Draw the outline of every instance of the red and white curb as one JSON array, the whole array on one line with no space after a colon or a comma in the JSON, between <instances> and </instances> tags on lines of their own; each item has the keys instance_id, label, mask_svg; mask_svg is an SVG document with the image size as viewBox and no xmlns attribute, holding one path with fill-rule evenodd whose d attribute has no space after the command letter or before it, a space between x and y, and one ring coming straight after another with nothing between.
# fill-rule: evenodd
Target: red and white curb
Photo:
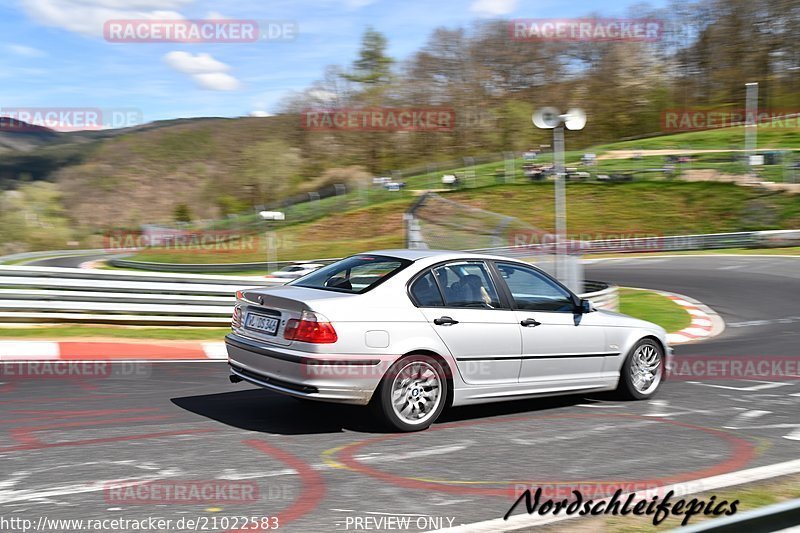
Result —
<instances>
[{"instance_id":1,"label":"red and white curb","mask_svg":"<svg viewBox=\"0 0 800 533\"><path fill-rule=\"evenodd\" d=\"M664 291L648 289L641 289L659 294L668 298L681 307L691 316L691 322L689 326L679 331L667 334L667 339L670 344L684 344L703 340L714 337L722 333L726 327L724 321L718 314L705 304L687 296Z\"/></svg>"},{"instance_id":2,"label":"red and white curb","mask_svg":"<svg viewBox=\"0 0 800 533\"><path fill-rule=\"evenodd\" d=\"M76 341L9 341L0 341L0 362L37 361L211 361L228 359L224 342L187 342L165 341L161 344L157 341L147 342L125 342L103 341L96 342Z\"/></svg>"}]
</instances>

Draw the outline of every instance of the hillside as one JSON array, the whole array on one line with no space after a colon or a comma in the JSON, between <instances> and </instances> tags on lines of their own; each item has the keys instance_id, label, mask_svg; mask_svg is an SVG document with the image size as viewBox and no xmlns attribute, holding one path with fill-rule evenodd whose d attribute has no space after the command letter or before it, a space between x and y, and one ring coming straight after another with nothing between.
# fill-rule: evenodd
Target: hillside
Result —
<instances>
[{"instance_id":1,"label":"hillside","mask_svg":"<svg viewBox=\"0 0 800 533\"><path fill-rule=\"evenodd\" d=\"M568 233L586 238L603 239L621 235L669 235L775 229L800 227L800 195L770 193L726 183L702 182L636 182L616 184L569 184L567 188ZM403 213L413 201L407 198L339 213L311 222L286 226L277 230L278 254L280 260L337 257L370 249L404 246ZM533 184L502 185L449 193L446 198L504 215L516 217L533 226L549 231L553 230L553 184ZM237 251L188 250L184 251L152 249L136 254L135 260L184 263L258 262L266 259L263 236L257 235L253 245ZM450 220L455 235L462 237L459 220Z\"/></svg>"},{"instance_id":2,"label":"hillside","mask_svg":"<svg viewBox=\"0 0 800 533\"><path fill-rule=\"evenodd\" d=\"M28 124L28 123L5 116L0 116L0 153L8 151L26 151L36 147L54 143L60 136L57 132L45 127Z\"/></svg>"},{"instance_id":3,"label":"hillside","mask_svg":"<svg viewBox=\"0 0 800 533\"><path fill-rule=\"evenodd\" d=\"M91 245L86 237L114 228L135 228L144 223L173 223L179 211L193 220L214 219L276 205L285 199L304 200L309 191L325 190L332 194L332 183L348 183L354 189L369 181L370 174L353 163L370 159L363 153L377 147L385 151L388 139L398 139L392 147L394 157L404 160L397 168L418 167L423 174L402 177L408 184L407 190L397 196L407 197L410 189L439 188L442 172L463 165L465 152L441 151L441 137L427 146L417 147L418 138L400 134L326 133L302 131L296 114L263 118L211 118L165 121L119 130L60 133L49 131L0 131L0 138L13 138L0 156L0 189L17 188L22 183L45 180L50 183L43 191L21 189L22 199L8 204L35 213L57 213L48 223L60 225L52 231L41 228L37 237L27 238L22 231L0 231L0 238L20 241L16 248L65 247L65 239ZM744 139L741 127L717 130L674 134L578 149L578 142L569 138L567 160L573 165L584 151L593 151L601 155L612 150L640 150L666 148L714 148L724 150L741 148ZM758 135L760 148L794 148L800 145L799 132L783 129L766 129ZM664 157L646 157L642 160L599 161L598 172L661 166ZM494 185L496 171L503 161L475 165L476 178L469 186ZM727 172L743 172L743 165L714 161L709 156L707 166ZM783 179L785 166L764 167L769 179ZM438 156L412 156L416 147ZM515 174L520 177L522 160L515 161ZM497 161L503 156L490 154L482 160ZM2 221L9 227L19 226L23 221ZM380 196L374 189L369 192L371 203ZM39 198L48 198L49 205L37 204ZM530 127L530 143L538 134ZM459 137L458 130L443 137ZM9 149L29 142L24 149ZM542 161L549 161L549 154L543 154Z\"/></svg>"},{"instance_id":4,"label":"hillside","mask_svg":"<svg viewBox=\"0 0 800 533\"><path fill-rule=\"evenodd\" d=\"M133 227L146 222L173 222L176 204L186 204L193 218L220 218L232 212L251 211L254 206L267 205L306 190L315 190L328 184L318 179L326 169L345 165L348 160L336 144L322 137L309 139L304 153L292 146L300 134L299 121L295 115L261 118L214 118L168 121L122 130L67 133L53 133L48 137L42 135L27 143L23 140L32 134L15 131L4 132L4 136L16 139L5 143L18 149L4 152L0 158L0 188L12 188L27 181L45 179L56 184L62 198L62 206L73 216L75 224L88 231L124 226ZM348 182L348 175L336 180Z\"/></svg>"}]
</instances>

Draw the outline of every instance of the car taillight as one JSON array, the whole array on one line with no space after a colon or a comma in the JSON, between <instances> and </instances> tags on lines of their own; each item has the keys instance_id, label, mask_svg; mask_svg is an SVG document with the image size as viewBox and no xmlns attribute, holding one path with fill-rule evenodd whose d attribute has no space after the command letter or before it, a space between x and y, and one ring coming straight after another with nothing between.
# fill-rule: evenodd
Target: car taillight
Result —
<instances>
[{"instance_id":1,"label":"car taillight","mask_svg":"<svg viewBox=\"0 0 800 533\"><path fill-rule=\"evenodd\" d=\"M237 305L235 305L233 310L232 319L232 329L240 328L242 323L242 313L241 308Z\"/></svg>"},{"instance_id":2,"label":"car taillight","mask_svg":"<svg viewBox=\"0 0 800 533\"><path fill-rule=\"evenodd\" d=\"M287 321L284 331L284 337L289 340L311 343L322 344L334 343L339 339L335 330L327 318L320 314L308 311L303 311L300 319L291 319Z\"/></svg>"}]
</instances>

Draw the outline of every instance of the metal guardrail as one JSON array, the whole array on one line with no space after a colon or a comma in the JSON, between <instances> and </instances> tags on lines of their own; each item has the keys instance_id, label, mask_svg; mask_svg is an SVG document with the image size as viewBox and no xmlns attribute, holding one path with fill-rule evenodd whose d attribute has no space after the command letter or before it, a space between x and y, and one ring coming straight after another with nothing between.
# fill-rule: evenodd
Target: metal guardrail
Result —
<instances>
[{"instance_id":1,"label":"metal guardrail","mask_svg":"<svg viewBox=\"0 0 800 533\"><path fill-rule=\"evenodd\" d=\"M0 323L71 323L178 326L225 326L229 324L236 290L256 286L264 286L275 282L255 277L207 276L155 273L151 274L81 269L38 267L0 266Z\"/></svg>"},{"instance_id":2,"label":"metal guardrail","mask_svg":"<svg viewBox=\"0 0 800 533\"><path fill-rule=\"evenodd\" d=\"M692 525L671 530L676 533L737 533L745 531L749 533L764 533L785 530L794 526L800 526L800 498L790 501L776 504L724 518L708 520Z\"/></svg>"},{"instance_id":3,"label":"metal guardrail","mask_svg":"<svg viewBox=\"0 0 800 533\"><path fill-rule=\"evenodd\" d=\"M603 282L584 280L584 293L580 295L581 298L588 299L596 308L614 311L619 311L619 290L617 286Z\"/></svg>"}]
</instances>

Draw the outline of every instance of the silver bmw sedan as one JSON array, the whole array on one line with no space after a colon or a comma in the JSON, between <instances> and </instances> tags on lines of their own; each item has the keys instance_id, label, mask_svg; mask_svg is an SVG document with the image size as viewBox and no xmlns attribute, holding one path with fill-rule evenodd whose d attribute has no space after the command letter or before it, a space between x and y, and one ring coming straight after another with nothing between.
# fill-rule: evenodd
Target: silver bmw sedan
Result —
<instances>
[{"instance_id":1,"label":"silver bmw sedan","mask_svg":"<svg viewBox=\"0 0 800 533\"><path fill-rule=\"evenodd\" d=\"M653 397L663 380L670 350L664 329L652 323L594 307L541 270L526 263L507 258L448 251L418 250L385 250L351 256L279 287L238 291L230 333L226 338L231 382L245 381L291 396L313 400L369 405L395 430L412 431L428 428L448 406L556 395L616 390L621 398L642 399Z\"/></svg>"}]
</instances>

